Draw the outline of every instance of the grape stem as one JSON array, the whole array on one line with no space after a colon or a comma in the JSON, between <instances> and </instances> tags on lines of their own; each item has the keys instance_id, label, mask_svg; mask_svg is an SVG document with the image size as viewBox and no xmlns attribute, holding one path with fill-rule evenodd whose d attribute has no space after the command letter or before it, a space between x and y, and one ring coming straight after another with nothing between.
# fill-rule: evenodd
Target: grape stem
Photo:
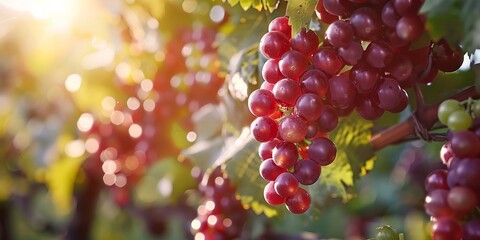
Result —
<instances>
[{"instance_id":1,"label":"grape stem","mask_svg":"<svg viewBox=\"0 0 480 240\"><path fill-rule=\"evenodd\" d=\"M441 102L431 105L425 105L423 104L419 105L417 110L407 119L382 131L375 134L370 141L371 144L374 151L379 150L389 145L395 144L403 141L403 139L408 137L411 135L417 135L422 134L417 131L416 123L422 126L420 127L427 130L431 130L434 124L438 121L437 112L439 106ZM479 98L480 94L476 91L474 86L471 86L445 99L455 99L459 101L462 101L470 97ZM420 135L419 137L426 140L431 140L433 139Z\"/></svg>"}]
</instances>

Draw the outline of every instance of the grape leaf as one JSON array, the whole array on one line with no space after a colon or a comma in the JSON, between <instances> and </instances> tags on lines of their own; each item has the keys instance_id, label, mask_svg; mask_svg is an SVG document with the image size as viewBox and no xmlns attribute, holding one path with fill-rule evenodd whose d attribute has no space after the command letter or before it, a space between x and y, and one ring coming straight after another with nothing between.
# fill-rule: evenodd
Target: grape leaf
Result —
<instances>
[{"instance_id":1,"label":"grape leaf","mask_svg":"<svg viewBox=\"0 0 480 240\"><path fill-rule=\"evenodd\" d=\"M277 0L263 0L264 2L264 4L269 12L271 13L272 12L276 9L277 9L279 5L279 1Z\"/></svg>"},{"instance_id":2,"label":"grape leaf","mask_svg":"<svg viewBox=\"0 0 480 240\"><path fill-rule=\"evenodd\" d=\"M280 1L278 0L228 0L228 3L233 7L239 3L243 10L246 11L250 9L251 8L255 9L258 11L260 11L264 9L269 11L271 13L277 8Z\"/></svg>"},{"instance_id":3,"label":"grape leaf","mask_svg":"<svg viewBox=\"0 0 480 240\"><path fill-rule=\"evenodd\" d=\"M240 5L242 8L242 9L246 11L247 10L252 6L254 0L240 0Z\"/></svg>"},{"instance_id":4,"label":"grape leaf","mask_svg":"<svg viewBox=\"0 0 480 240\"><path fill-rule=\"evenodd\" d=\"M238 4L239 2L239 0L228 0L228 2L232 7Z\"/></svg>"},{"instance_id":5,"label":"grape leaf","mask_svg":"<svg viewBox=\"0 0 480 240\"><path fill-rule=\"evenodd\" d=\"M286 14L289 18L289 23L292 27L292 36L294 36L301 31L302 28L308 28L311 18L315 10L315 6L318 0L289 0L286 9Z\"/></svg>"}]
</instances>

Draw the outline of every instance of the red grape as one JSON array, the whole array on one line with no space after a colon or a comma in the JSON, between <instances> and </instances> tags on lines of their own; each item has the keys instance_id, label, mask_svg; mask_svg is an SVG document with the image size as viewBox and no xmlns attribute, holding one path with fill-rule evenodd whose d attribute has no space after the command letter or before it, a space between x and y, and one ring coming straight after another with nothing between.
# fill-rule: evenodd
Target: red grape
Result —
<instances>
[{"instance_id":1,"label":"red grape","mask_svg":"<svg viewBox=\"0 0 480 240\"><path fill-rule=\"evenodd\" d=\"M284 172L279 175L274 182L274 187L275 191L278 195L283 197L287 197L287 198L294 195L298 188L299 184L298 180L295 177L292 173L288 172Z\"/></svg>"},{"instance_id":2,"label":"red grape","mask_svg":"<svg viewBox=\"0 0 480 240\"><path fill-rule=\"evenodd\" d=\"M290 49L290 42L288 38L283 33L274 31L272 32L268 32L264 34L260 41L259 47L260 51L265 57L273 59L278 59L286 52Z\"/></svg>"}]
</instances>

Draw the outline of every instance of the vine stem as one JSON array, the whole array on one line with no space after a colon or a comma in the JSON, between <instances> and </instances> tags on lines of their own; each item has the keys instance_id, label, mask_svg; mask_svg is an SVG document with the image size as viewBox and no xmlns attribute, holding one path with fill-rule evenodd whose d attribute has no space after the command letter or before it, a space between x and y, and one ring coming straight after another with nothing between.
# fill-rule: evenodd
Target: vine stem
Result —
<instances>
[{"instance_id":1,"label":"vine stem","mask_svg":"<svg viewBox=\"0 0 480 240\"><path fill-rule=\"evenodd\" d=\"M394 144L399 142L403 139L408 136L416 133L415 126L415 122L421 124L426 130L430 130L437 121L438 120L437 113L438 108L441 102L431 105L420 105L418 109L411 116L405 120L393 126L375 134L370 141L374 151L379 150L389 145ZM476 92L474 85L470 87L462 90L451 96L445 99L455 99L459 101L462 101L471 97L476 98L480 97L480 93Z\"/></svg>"}]
</instances>

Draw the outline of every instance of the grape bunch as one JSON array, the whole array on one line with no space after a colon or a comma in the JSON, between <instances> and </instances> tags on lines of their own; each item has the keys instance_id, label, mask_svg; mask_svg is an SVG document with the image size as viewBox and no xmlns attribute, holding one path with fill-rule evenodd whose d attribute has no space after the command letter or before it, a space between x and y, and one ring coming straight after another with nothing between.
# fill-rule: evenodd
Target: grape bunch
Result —
<instances>
[{"instance_id":1,"label":"grape bunch","mask_svg":"<svg viewBox=\"0 0 480 240\"><path fill-rule=\"evenodd\" d=\"M453 48L444 40L429 43L422 47L412 45L424 35L424 17L418 13L423 0L357 1L320 0L316 7L317 16L320 21L329 24L325 32L325 39L322 45L313 56L312 61L314 68L323 71L329 78L329 94L326 98L334 108L342 110L341 112L348 113L355 109L362 117L368 120L378 119L385 111L396 113L403 111L408 104L408 93L404 90L418 83L430 83L436 77L438 70L449 72L457 70L463 62L462 50L458 47ZM343 79L339 82L339 76Z\"/></svg>"},{"instance_id":2,"label":"grape bunch","mask_svg":"<svg viewBox=\"0 0 480 240\"><path fill-rule=\"evenodd\" d=\"M271 21L259 44L259 50L267 59L262 68L262 76L264 80L260 88L250 94L248 102L249 109L256 118L251 125L252 134L256 140L262 143L259 151L263 161L260 170L262 176L268 183L264 191L267 202L274 205L284 203L291 212L304 213L310 204L310 196L297 184L309 185L317 181L321 171L321 167L329 164L334 160L336 153L335 145L326 137L327 133L335 129L340 117L348 116L354 109L365 120L376 120L386 112L399 113L407 107L409 101L406 89L420 83L430 83L436 76L439 71L453 71L459 68L463 61L462 50L458 47L451 47L444 39L416 48L411 47L424 35L424 17L418 13L423 1L417 0L401 0L379 1L359 0L353 1L319 0L316 7L316 13L319 20L328 25L321 40L314 30L303 29L293 37L288 17L279 17Z\"/></svg>"},{"instance_id":3,"label":"grape bunch","mask_svg":"<svg viewBox=\"0 0 480 240\"><path fill-rule=\"evenodd\" d=\"M425 187L427 191L427 195L425 199L425 207L426 213L432 217L432 232L434 240L443 239L460 239L467 240L480 239L480 220L476 211L479 205L480 195L480 187L478 175L480 171L480 101L475 101L471 100L464 106L459 102L455 100L447 100L441 103L438 112L439 120L448 126L450 130L449 140L443 146L440 153L441 160L446 165L447 169L439 169L435 170L428 175L425 181Z\"/></svg>"},{"instance_id":4,"label":"grape bunch","mask_svg":"<svg viewBox=\"0 0 480 240\"><path fill-rule=\"evenodd\" d=\"M195 239L202 239L206 240L215 239L239 239L242 229L247 219L247 212L242 206L240 200L235 197L236 188L231 183L227 175L218 166L210 173L204 175L199 186L199 191L205 197L197 209L197 217L191 221L191 229Z\"/></svg>"},{"instance_id":5,"label":"grape bunch","mask_svg":"<svg viewBox=\"0 0 480 240\"><path fill-rule=\"evenodd\" d=\"M260 89L255 90L249 97L248 104L251 113L257 117L251 124L252 134L257 141L261 142L259 149L259 155L263 161L259 167L260 175L268 182L264 189L264 199L271 205L285 204L289 211L296 214L303 213L309 209L311 198L308 192L299 185L313 185L319 178L321 171L321 167L332 163L336 155L336 148L334 143L326 137L325 133L334 129L338 122L338 115L334 108L324 103L322 98L327 94L326 76L322 71L315 69L309 69L311 55L317 50L319 42L317 34L310 30L304 30L292 39L290 36L291 28L288 24L288 18L281 17L273 20L269 25L269 32L264 35L260 43L260 50L268 59L262 69L262 75L266 80Z\"/></svg>"}]
</instances>

